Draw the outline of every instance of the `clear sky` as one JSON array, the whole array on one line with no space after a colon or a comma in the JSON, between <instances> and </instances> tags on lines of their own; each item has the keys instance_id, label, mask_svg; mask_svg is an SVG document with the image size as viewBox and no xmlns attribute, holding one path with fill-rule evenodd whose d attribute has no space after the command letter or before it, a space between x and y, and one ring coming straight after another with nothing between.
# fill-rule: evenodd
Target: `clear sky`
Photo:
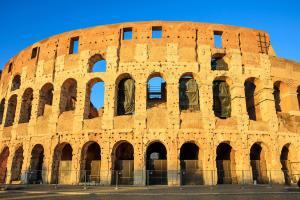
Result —
<instances>
[{"instance_id":1,"label":"clear sky","mask_svg":"<svg viewBox=\"0 0 300 200\"><path fill-rule=\"evenodd\" d=\"M265 30L271 35L271 42L278 56L300 61L300 1L295 0L293 1L286 0L282 1L270 0L235 1L217 0L212 1L190 0L98 0L30 0L0 0L0 69L2 69L5 63L14 55L24 48L35 42L59 33L71 30L100 25L132 21L164 20L206 22L233 25Z\"/></svg>"}]
</instances>

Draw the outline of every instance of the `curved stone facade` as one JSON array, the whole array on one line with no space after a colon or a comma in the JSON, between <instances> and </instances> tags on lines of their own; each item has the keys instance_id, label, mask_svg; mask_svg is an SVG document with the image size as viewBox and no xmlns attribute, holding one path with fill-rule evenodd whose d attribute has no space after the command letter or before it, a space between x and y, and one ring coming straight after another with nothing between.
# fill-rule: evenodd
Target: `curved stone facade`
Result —
<instances>
[{"instance_id":1,"label":"curved stone facade","mask_svg":"<svg viewBox=\"0 0 300 200\"><path fill-rule=\"evenodd\" d=\"M1 103L0 108L1 134L0 147L0 181L8 183L30 182L77 184L84 181L98 181L102 184L114 184L117 180L122 184L142 185L147 184L204 184L258 182L294 183L299 177L300 163L300 154L298 150L300 146L300 63L277 57L270 43L269 35L263 31L223 25L186 22L154 22L126 23L89 28L63 33L38 42L25 49L8 61L2 72L0 86ZM90 102L91 87L98 82L105 82L104 108L96 111ZM148 80L154 77L160 77L165 80L158 91L149 89ZM106 60L105 72L93 72L93 65L100 60Z\"/></svg>"}]
</instances>

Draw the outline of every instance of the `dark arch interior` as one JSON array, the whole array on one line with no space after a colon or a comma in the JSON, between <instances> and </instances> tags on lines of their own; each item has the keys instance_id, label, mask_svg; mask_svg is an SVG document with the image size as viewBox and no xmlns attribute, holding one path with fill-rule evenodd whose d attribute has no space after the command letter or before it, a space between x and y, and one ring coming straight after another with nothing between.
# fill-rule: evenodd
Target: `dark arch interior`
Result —
<instances>
[{"instance_id":1,"label":"dark arch interior","mask_svg":"<svg viewBox=\"0 0 300 200\"><path fill-rule=\"evenodd\" d=\"M273 88L273 93L274 97L275 105L276 112L280 112L282 111L280 103L281 101L280 92L281 94L280 89L280 82L275 82Z\"/></svg>"},{"instance_id":2,"label":"dark arch interior","mask_svg":"<svg viewBox=\"0 0 300 200\"><path fill-rule=\"evenodd\" d=\"M11 90L12 91L19 89L21 85L21 76L20 75L16 75L13 79L12 83Z\"/></svg>"},{"instance_id":3,"label":"dark arch interior","mask_svg":"<svg viewBox=\"0 0 300 200\"><path fill-rule=\"evenodd\" d=\"M225 143L220 143L217 148L217 155L216 160L218 179L217 184L229 184L233 183L232 164L234 158L232 158L232 148L229 144Z\"/></svg>"},{"instance_id":4,"label":"dark arch interior","mask_svg":"<svg viewBox=\"0 0 300 200\"><path fill-rule=\"evenodd\" d=\"M180 110L192 110L190 111L198 110L200 109L199 102L199 92L198 85L196 81L193 77L192 75L184 75L186 76L182 76L179 81L179 104Z\"/></svg>"},{"instance_id":5,"label":"dark arch interior","mask_svg":"<svg viewBox=\"0 0 300 200\"><path fill-rule=\"evenodd\" d=\"M4 123L3 122L4 109L5 105L5 99L3 99L1 100L0 109L0 124Z\"/></svg>"},{"instance_id":6,"label":"dark arch interior","mask_svg":"<svg viewBox=\"0 0 300 200\"><path fill-rule=\"evenodd\" d=\"M225 82L227 81L221 80L214 80L213 83L213 108L215 116L219 118L224 119L229 118L231 115L231 100L230 89L228 83Z\"/></svg>"},{"instance_id":7,"label":"dark arch interior","mask_svg":"<svg viewBox=\"0 0 300 200\"><path fill-rule=\"evenodd\" d=\"M8 102L8 106L6 115L5 124L4 126L6 127L11 126L13 125L16 111L17 101L17 95L12 95L14 96L11 96Z\"/></svg>"},{"instance_id":8,"label":"dark arch interior","mask_svg":"<svg viewBox=\"0 0 300 200\"><path fill-rule=\"evenodd\" d=\"M52 105L53 97L53 85L49 83L47 83L41 88L40 92L39 101L38 112L38 116L41 116L45 114L43 113L49 114L47 113L51 111L50 110Z\"/></svg>"},{"instance_id":9,"label":"dark arch interior","mask_svg":"<svg viewBox=\"0 0 300 200\"><path fill-rule=\"evenodd\" d=\"M31 117L32 104L33 96L33 89L29 88L27 89L26 89L22 97L21 109L20 114L19 123L25 123L29 122L29 121Z\"/></svg>"},{"instance_id":10,"label":"dark arch interior","mask_svg":"<svg viewBox=\"0 0 300 200\"><path fill-rule=\"evenodd\" d=\"M257 143L253 144L250 150L250 160L259 160L261 159L261 155L262 149L261 145Z\"/></svg>"},{"instance_id":11,"label":"dark arch interior","mask_svg":"<svg viewBox=\"0 0 300 200\"><path fill-rule=\"evenodd\" d=\"M132 145L128 142L120 142L122 143L118 144L115 150L114 154L114 168L115 172L112 177L113 179L112 181L113 185L116 181L116 178L118 178L118 183L121 184L127 185L131 185L133 184L134 170L134 162L133 164L134 158L134 149Z\"/></svg>"},{"instance_id":12,"label":"dark arch interior","mask_svg":"<svg viewBox=\"0 0 300 200\"><path fill-rule=\"evenodd\" d=\"M38 144L33 147L31 154L30 166L30 170L29 177L28 176L29 183L42 183L43 179L42 175L43 165L44 153L44 149L42 145Z\"/></svg>"},{"instance_id":13,"label":"dark arch interior","mask_svg":"<svg viewBox=\"0 0 300 200\"><path fill-rule=\"evenodd\" d=\"M254 144L253 144L250 150L250 165L251 163L253 181L255 181L260 184L263 184L268 183L267 171L265 157L264 159L263 149L261 145L262 144L256 143Z\"/></svg>"},{"instance_id":14,"label":"dark arch interior","mask_svg":"<svg viewBox=\"0 0 300 200\"><path fill-rule=\"evenodd\" d=\"M217 150L217 156L216 160L231 160L231 152L232 148L229 144L225 143L222 143L218 145Z\"/></svg>"},{"instance_id":15,"label":"dark arch interior","mask_svg":"<svg viewBox=\"0 0 300 200\"><path fill-rule=\"evenodd\" d=\"M165 147L162 143L158 142L154 142L148 146L146 153L146 174L147 180L146 184L153 185L166 185L168 181L167 174L167 152Z\"/></svg>"},{"instance_id":16,"label":"dark arch interior","mask_svg":"<svg viewBox=\"0 0 300 200\"><path fill-rule=\"evenodd\" d=\"M63 84L61 88L60 103L60 113L67 111L71 111L76 109L75 108L77 100L77 84L76 80L72 79L67 79Z\"/></svg>"},{"instance_id":17,"label":"dark arch interior","mask_svg":"<svg viewBox=\"0 0 300 200\"><path fill-rule=\"evenodd\" d=\"M167 152L165 147L162 143L158 142L154 142L156 143L152 143L147 149L147 160L163 160L167 159Z\"/></svg>"},{"instance_id":18,"label":"dark arch interior","mask_svg":"<svg viewBox=\"0 0 300 200\"><path fill-rule=\"evenodd\" d=\"M244 86L246 102L246 106L248 115L250 120L256 120L256 114L255 105L254 94L256 87L256 85L252 82L254 81L247 80L246 82L245 80Z\"/></svg>"},{"instance_id":19,"label":"dark arch interior","mask_svg":"<svg viewBox=\"0 0 300 200\"><path fill-rule=\"evenodd\" d=\"M117 103L117 115L129 115L134 114L135 108L135 84L134 80L129 77L125 77L127 78L123 78L118 84Z\"/></svg>"},{"instance_id":20,"label":"dark arch interior","mask_svg":"<svg viewBox=\"0 0 300 200\"><path fill-rule=\"evenodd\" d=\"M72 160L72 148L70 144L67 144L63 147L61 155L61 159L62 161L67 160Z\"/></svg>"},{"instance_id":21,"label":"dark arch interior","mask_svg":"<svg viewBox=\"0 0 300 200\"><path fill-rule=\"evenodd\" d=\"M290 185L291 183L291 164L289 160L289 149L288 145L284 145L286 146L283 146L282 151L281 149L280 160L282 167L283 168L281 168L284 175L285 183L285 184Z\"/></svg>"},{"instance_id":22,"label":"dark arch interior","mask_svg":"<svg viewBox=\"0 0 300 200\"><path fill-rule=\"evenodd\" d=\"M297 90L297 94L298 104L299 111L300 109L300 85Z\"/></svg>"},{"instance_id":23,"label":"dark arch interior","mask_svg":"<svg viewBox=\"0 0 300 200\"><path fill-rule=\"evenodd\" d=\"M90 142L86 144L85 144L82 150L81 163L81 182L88 181L92 181L99 182L100 180L101 159L101 150L99 144L95 142Z\"/></svg>"},{"instance_id":24,"label":"dark arch interior","mask_svg":"<svg viewBox=\"0 0 300 200\"><path fill-rule=\"evenodd\" d=\"M15 152L15 154L13 158L12 166L11 171L11 181L20 181L21 179L21 173L23 161L24 158L23 153L23 147L19 147Z\"/></svg>"},{"instance_id":25,"label":"dark arch interior","mask_svg":"<svg viewBox=\"0 0 300 200\"><path fill-rule=\"evenodd\" d=\"M0 155L0 184L1 184L5 183L6 179L7 171L7 162L9 154L9 148L7 147L5 147L2 151Z\"/></svg>"},{"instance_id":26,"label":"dark arch interior","mask_svg":"<svg viewBox=\"0 0 300 200\"><path fill-rule=\"evenodd\" d=\"M198 160L199 148L196 144L192 143L187 143L183 144L180 150L180 160Z\"/></svg>"}]
</instances>

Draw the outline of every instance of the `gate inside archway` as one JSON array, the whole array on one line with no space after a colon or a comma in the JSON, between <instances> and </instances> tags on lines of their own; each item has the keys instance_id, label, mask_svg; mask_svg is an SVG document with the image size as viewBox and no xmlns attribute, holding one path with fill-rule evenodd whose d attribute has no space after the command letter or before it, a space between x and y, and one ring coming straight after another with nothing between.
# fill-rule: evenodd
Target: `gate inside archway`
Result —
<instances>
[{"instance_id":1,"label":"gate inside archway","mask_svg":"<svg viewBox=\"0 0 300 200\"><path fill-rule=\"evenodd\" d=\"M165 147L162 143L158 142L154 142L148 146L146 154L146 184L149 185L166 185L168 184L167 163L167 151Z\"/></svg>"},{"instance_id":2,"label":"gate inside archway","mask_svg":"<svg viewBox=\"0 0 300 200\"><path fill-rule=\"evenodd\" d=\"M62 184L68 184L72 183L71 179L72 175L72 148L70 144L66 143L61 143L63 144L59 144L56 146L53 158L52 173L52 177L51 182L55 184L57 183Z\"/></svg>"},{"instance_id":3,"label":"gate inside archway","mask_svg":"<svg viewBox=\"0 0 300 200\"><path fill-rule=\"evenodd\" d=\"M31 153L30 168L28 175L28 182L31 184L36 184L43 183L43 165L44 153L44 149L42 145L40 144L38 144L34 146Z\"/></svg>"},{"instance_id":4,"label":"gate inside archway","mask_svg":"<svg viewBox=\"0 0 300 200\"><path fill-rule=\"evenodd\" d=\"M199 147L195 144L190 142L188 143L183 144L180 150L180 159L181 179L181 184L184 185L196 185L203 184L203 178L202 163L200 159L199 161Z\"/></svg>"},{"instance_id":5,"label":"gate inside archway","mask_svg":"<svg viewBox=\"0 0 300 200\"><path fill-rule=\"evenodd\" d=\"M124 142L126 141L120 143L115 147L113 159L112 183L113 184L115 184L118 178L118 184L128 185L132 185L134 180L134 149L132 145L128 142Z\"/></svg>"},{"instance_id":6,"label":"gate inside archway","mask_svg":"<svg viewBox=\"0 0 300 200\"><path fill-rule=\"evenodd\" d=\"M95 142L89 142L84 145L84 146L82 150L81 161L80 182L95 182L100 183L100 179L101 159L101 150L99 144Z\"/></svg>"},{"instance_id":7,"label":"gate inside archway","mask_svg":"<svg viewBox=\"0 0 300 200\"><path fill-rule=\"evenodd\" d=\"M265 151L259 143L256 143L252 145L250 152L250 165L251 163L253 181L255 181L259 184L266 184L269 182L268 180L266 163L265 156Z\"/></svg>"},{"instance_id":8,"label":"gate inside archway","mask_svg":"<svg viewBox=\"0 0 300 200\"><path fill-rule=\"evenodd\" d=\"M0 155L0 184L1 184L5 183L7 174L7 162L9 154L9 148L7 147L5 147L2 151Z\"/></svg>"},{"instance_id":9,"label":"gate inside archway","mask_svg":"<svg viewBox=\"0 0 300 200\"><path fill-rule=\"evenodd\" d=\"M283 146L283 147L281 151L280 157L280 161L282 166L282 168L281 168L284 175L285 184L290 185L291 183L291 164L289 158L289 147L290 146L287 145Z\"/></svg>"},{"instance_id":10,"label":"gate inside archway","mask_svg":"<svg viewBox=\"0 0 300 200\"><path fill-rule=\"evenodd\" d=\"M11 174L11 182L20 182L21 180L22 168L24 156L23 155L23 148L21 145L15 152L12 163Z\"/></svg>"},{"instance_id":11,"label":"gate inside archway","mask_svg":"<svg viewBox=\"0 0 300 200\"><path fill-rule=\"evenodd\" d=\"M218 178L217 183L220 184L230 184L235 183L237 182L236 178L235 165L234 152L231 146L228 144L224 142L218 145L217 150L216 164L217 168L217 176Z\"/></svg>"}]
</instances>

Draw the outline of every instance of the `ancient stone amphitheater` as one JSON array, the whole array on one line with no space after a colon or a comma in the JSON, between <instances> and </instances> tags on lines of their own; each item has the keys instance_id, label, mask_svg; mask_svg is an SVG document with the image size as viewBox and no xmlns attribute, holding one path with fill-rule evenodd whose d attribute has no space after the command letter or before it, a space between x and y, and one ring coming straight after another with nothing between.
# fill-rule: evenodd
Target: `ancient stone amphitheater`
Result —
<instances>
[{"instance_id":1,"label":"ancient stone amphitheater","mask_svg":"<svg viewBox=\"0 0 300 200\"><path fill-rule=\"evenodd\" d=\"M157 184L177 185L190 184L211 184L294 183L299 179L300 171L300 63L277 57L271 45L268 33L259 30L223 25L186 22L172 22L152 21L101 26L62 33L38 42L23 50L8 61L1 75L0 89L1 93L0 116L0 183L42 183L69 184L92 183L103 185L118 184L148 185ZM105 87L103 108L97 109L91 102L91 92L94 85L99 82L103 82ZM162 80L155 87L148 83L155 78ZM105 63L98 72L93 67L99 62Z\"/></svg>"}]
</instances>

